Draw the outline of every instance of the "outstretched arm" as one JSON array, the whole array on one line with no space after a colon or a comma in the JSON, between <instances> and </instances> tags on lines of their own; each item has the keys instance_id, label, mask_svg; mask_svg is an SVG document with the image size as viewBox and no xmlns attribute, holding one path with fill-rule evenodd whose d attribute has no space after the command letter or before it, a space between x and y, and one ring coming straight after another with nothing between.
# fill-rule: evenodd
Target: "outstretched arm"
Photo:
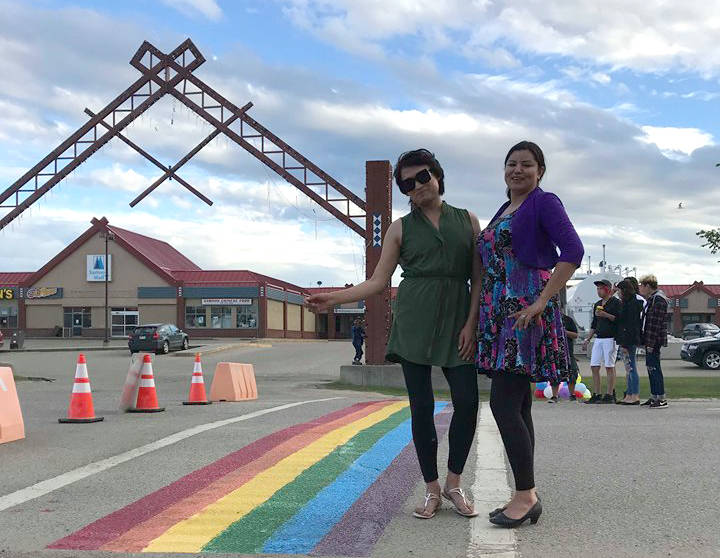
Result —
<instances>
[{"instance_id":1,"label":"outstretched arm","mask_svg":"<svg viewBox=\"0 0 720 558\"><path fill-rule=\"evenodd\" d=\"M323 310L333 306L366 299L371 296L380 293L390 281L393 274L398 264L402 239L402 223L400 219L391 224L386 233L380 258L371 278L358 285L345 289L333 292L314 295L307 297L305 301L312 310Z\"/></svg>"}]
</instances>

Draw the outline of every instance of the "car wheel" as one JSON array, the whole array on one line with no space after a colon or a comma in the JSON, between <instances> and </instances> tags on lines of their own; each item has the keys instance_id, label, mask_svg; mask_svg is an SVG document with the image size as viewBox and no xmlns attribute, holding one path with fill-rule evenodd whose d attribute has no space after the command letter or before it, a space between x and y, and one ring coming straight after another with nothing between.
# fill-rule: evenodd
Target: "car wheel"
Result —
<instances>
[{"instance_id":1,"label":"car wheel","mask_svg":"<svg viewBox=\"0 0 720 558\"><path fill-rule=\"evenodd\" d=\"M716 350L711 350L704 354L703 363L705 367L712 370L716 370L720 369L720 352Z\"/></svg>"},{"instance_id":2,"label":"car wheel","mask_svg":"<svg viewBox=\"0 0 720 558\"><path fill-rule=\"evenodd\" d=\"M189 347L189 342L187 337L186 336L183 340L182 345L182 350L187 350Z\"/></svg>"},{"instance_id":3,"label":"car wheel","mask_svg":"<svg viewBox=\"0 0 720 558\"><path fill-rule=\"evenodd\" d=\"M168 354L170 349L169 344L170 343L166 340L163 344L161 350L162 354Z\"/></svg>"}]
</instances>

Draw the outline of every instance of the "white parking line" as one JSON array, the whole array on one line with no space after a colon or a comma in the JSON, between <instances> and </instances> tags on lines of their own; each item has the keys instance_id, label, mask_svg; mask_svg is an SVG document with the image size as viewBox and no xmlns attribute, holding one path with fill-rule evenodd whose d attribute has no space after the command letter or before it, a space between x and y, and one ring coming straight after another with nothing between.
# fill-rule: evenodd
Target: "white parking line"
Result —
<instances>
[{"instance_id":1,"label":"white parking line","mask_svg":"<svg viewBox=\"0 0 720 558\"><path fill-rule=\"evenodd\" d=\"M503 444L488 403L482 403L476 437L476 471L472 491L476 508L481 510L481 514L470 521L470 541L467 554L468 558L492 557L497 558L516 558L518 554L514 530L497 527L488 522L487 512L504 504L510 497L512 492L508 483Z\"/></svg>"},{"instance_id":2,"label":"white parking line","mask_svg":"<svg viewBox=\"0 0 720 558\"><path fill-rule=\"evenodd\" d=\"M42 496L85 478L156 450L176 443L195 435L230 424L255 418L271 413L291 408L296 406L333 400L342 399L342 396L322 399L303 401L277 406L245 414L240 416L200 425L184 430L145 445L105 459L97 461L0 497L0 511L2 511Z\"/></svg>"}]
</instances>

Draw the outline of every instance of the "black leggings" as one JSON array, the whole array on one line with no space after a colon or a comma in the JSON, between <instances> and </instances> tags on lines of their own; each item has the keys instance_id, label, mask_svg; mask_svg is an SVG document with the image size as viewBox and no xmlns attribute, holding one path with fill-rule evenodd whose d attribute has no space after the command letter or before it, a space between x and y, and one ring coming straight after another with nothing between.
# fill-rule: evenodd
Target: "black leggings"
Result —
<instances>
[{"instance_id":1,"label":"black leggings","mask_svg":"<svg viewBox=\"0 0 720 558\"><path fill-rule=\"evenodd\" d=\"M410 402L412 431L413 439L424 480L428 483L438 479L437 458L438 443L434 420L434 398L431 380L431 366L412 363L404 361L402 367ZM453 411L449 432L449 449L448 468L452 473L461 474L468 456L475 432L477 418L478 402L477 374L473 364L442 369L450 387Z\"/></svg>"},{"instance_id":2,"label":"black leggings","mask_svg":"<svg viewBox=\"0 0 720 558\"><path fill-rule=\"evenodd\" d=\"M503 441L504 445L514 476L516 490L528 490L535 487L534 474L534 456L535 440L533 423L531 413L532 397L530 383L527 377L515 373L501 372L494 376L491 383L490 406Z\"/></svg>"}]
</instances>

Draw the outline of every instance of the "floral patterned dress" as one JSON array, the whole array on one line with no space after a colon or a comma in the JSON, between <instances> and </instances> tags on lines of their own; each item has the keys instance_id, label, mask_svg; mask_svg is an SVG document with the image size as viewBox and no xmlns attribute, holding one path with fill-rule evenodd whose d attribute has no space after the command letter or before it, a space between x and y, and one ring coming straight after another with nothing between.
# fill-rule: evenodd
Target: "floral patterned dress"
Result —
<instances>
[{"instance_id":1,"label":"floral patterned dress","mask_svg":"<svg viewBox=\"0 0 720 558\"><path fill-rule=\"evenodd\" d=\"M512 329L515 321L510 315L530 305L537 299L551 276L551 271L526 266L518 260L512 250L511 224L513 213L496 220L480 233L477 244L485 271L482 283L482 297L479 311L477 368L479 373L494 376L498 374L511 373L523 375L533 382L546 381L554 382L566 378L570 368L569 354L557 295L553 297L540 315L540 324L536 318L526 330Z\"/></svg>"}]
</instances>

